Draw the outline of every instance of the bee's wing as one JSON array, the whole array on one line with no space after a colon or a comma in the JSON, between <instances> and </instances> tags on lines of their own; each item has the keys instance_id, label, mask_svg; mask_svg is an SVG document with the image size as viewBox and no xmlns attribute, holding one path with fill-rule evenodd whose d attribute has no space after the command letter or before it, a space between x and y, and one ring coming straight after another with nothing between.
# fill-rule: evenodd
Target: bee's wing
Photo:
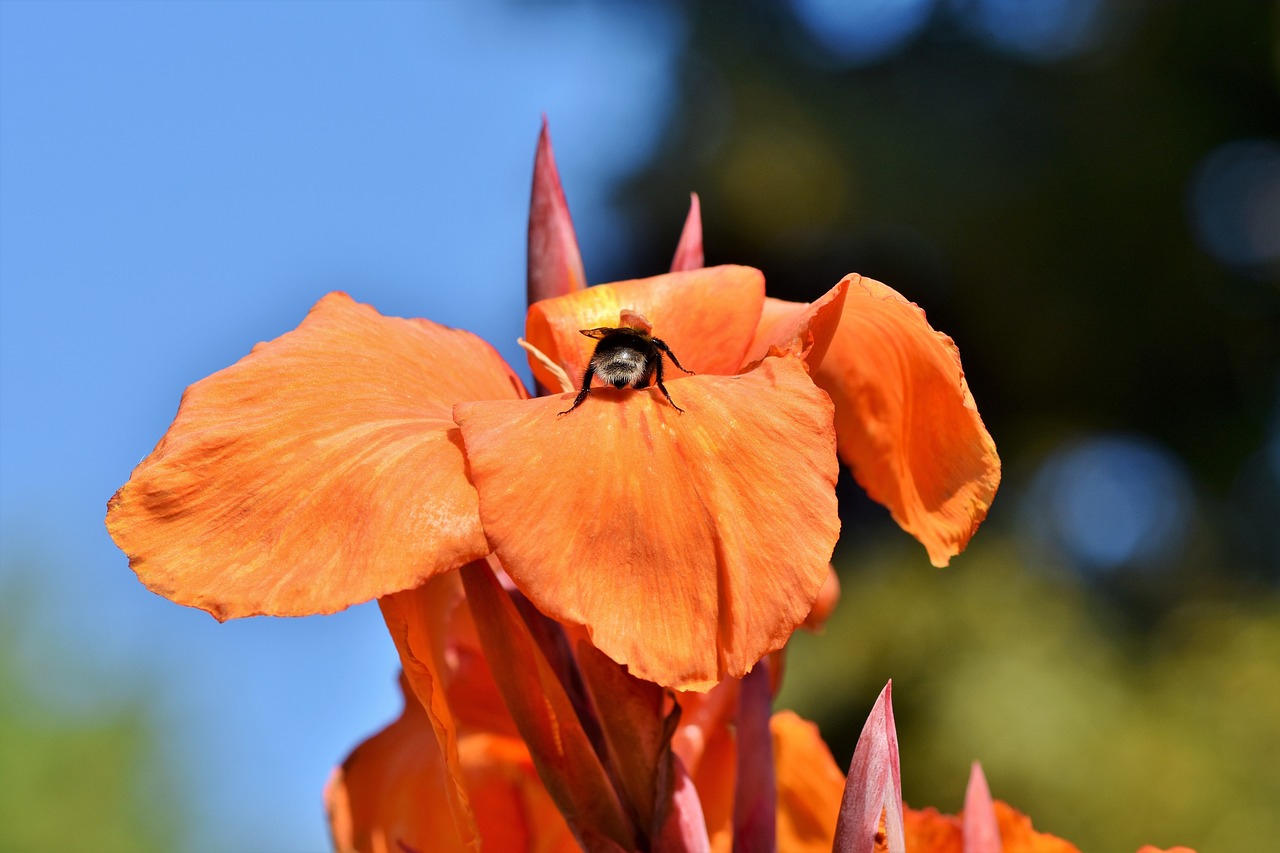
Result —
<instances>
[{"instance_id":1,"label":"bee's wing","mask_svg":"<svg viewBox=\"0 0 1280 853\"><path fill-rule=\"evenodd\" d=\"M613 332L618 331L614 328L610 327L599 327L597 328L579 330L581 334L594 339L600 339Z\"/></svg>"}]
</instances>

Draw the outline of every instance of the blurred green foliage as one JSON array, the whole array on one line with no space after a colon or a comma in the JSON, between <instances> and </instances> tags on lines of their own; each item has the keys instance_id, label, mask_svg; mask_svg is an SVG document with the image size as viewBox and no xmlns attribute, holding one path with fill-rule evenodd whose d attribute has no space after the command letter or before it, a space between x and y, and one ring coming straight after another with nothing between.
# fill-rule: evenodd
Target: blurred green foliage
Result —
<instances>
[{"instance_id":1,"label":"blurred green foliage","mask_svg":"<svg viewBox=\"0 0 1280 853\"><path fill-rule=\"evenodd\" d=\"M1085 851L1131 853L1144 843L1191 845L1201 852L1268 853L1280 835L1280 690L1280 596L1269 590L1235 598L1183 603L1143 630L1072 576L1028 568L1006 541L980 536L971 549L946 570L934 570L909 545L843 566L841 602L822 635L798 634L791 640L780 704L818 722L838 761L846 767L864 718L881 687L892 677L906 801L916 807L931 805L952 813L961 809L970 763L980 760L995 795L1030 815L1038 828L1069 840Z\"/></svg>"},{"instance_id":2,"label":"blurred green foliage","mask_svg":"<svg viewBox=\"0 0 1280 853\"><path fill-rule=\"evenodd\" d=\"M28 678L46 668L76 669L52 650L57 646L24 616L24 598L15 582L6 582L0 592L0 793L0 849L9 853L43 853L47 851L88 851L95 853L169 853L180 848L177 831L182 821L173 787L166 785L144 696L133 696L126 702L91 702L80 711L51 707L47 698L35 695Z\"/></svg>"}]
</instances>

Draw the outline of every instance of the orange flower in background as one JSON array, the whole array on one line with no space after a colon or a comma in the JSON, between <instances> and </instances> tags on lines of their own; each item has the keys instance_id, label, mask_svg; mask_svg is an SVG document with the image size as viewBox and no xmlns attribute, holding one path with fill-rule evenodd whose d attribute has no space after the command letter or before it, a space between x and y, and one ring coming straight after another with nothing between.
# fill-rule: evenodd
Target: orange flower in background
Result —
<instances>
[{"instance_id":1,"label":"orange flower in background","mask_svg":"<svg viewBox=\"0 0 1280 853\"><path fill-rule=\"evenodd\" d=\"M857 743L839 809L839 818L833 837L832 853L1037 853L1080 853L1077 847L1059 838L1034 830L1030 819L1005 803L993 800L980 766L974 763L965 797L965 808L960 816L944 815L932 808L915 810L902 805L898 744L889 684L883 689L872 710ZM1137 853L1195 853L1188 848L1177 847L1164 851L1145 845ZM820 752L813 751L813 767L824 763ZM828 783L828 797L834 787Z\"/></svg>"},{"instance_id":2,"label":"orange flower in background","mask_svg":"<svg viewBox=\"0 0 1280 853\"><path fill-rule=\"evenodd\" d=\"M325 790L325 804L335 848L340 853L363 851L460 851L472 849L458 838L446 788L452 784L425 710L401 681L406 708L400 718L357 748L333 774ZM480 732L463 735L459 741L459 764L478 827L479 840L487 850L576 851L580 848L538 776L526 745L517 737Z\"/></svg>"}]
</instances>

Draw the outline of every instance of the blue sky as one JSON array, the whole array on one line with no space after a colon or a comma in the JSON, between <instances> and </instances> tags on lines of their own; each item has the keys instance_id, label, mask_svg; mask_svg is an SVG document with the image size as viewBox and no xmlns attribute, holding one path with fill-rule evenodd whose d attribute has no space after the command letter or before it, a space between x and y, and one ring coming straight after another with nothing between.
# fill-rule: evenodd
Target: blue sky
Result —
<instances>
[{"instance_id":1,"label":"blue sky","mask_svg":"<svg viewBox=\"0 0 1280 853\"><path fill-rule=\"evenodd\" d=\"M523 325L524 231L533 150L541 114L548 114L590 276L626 239L605 203L611 183L646 157L662 126L682 37L676 21L639 7L478 3L4 2L0 2L0 590L21 590L28 607L21 637L33 688L55 714L90 714L142 688L159 697L156 712L162 751L193 801L188 840L191 850L321 850L327 846L319 793L330 768L353 744L397 713L394 653L373 605L323 619L245 621L226 625L153 596L137 582L102 527L105 502L166 430L183 388L296 325L324 292L340 288L388 314L425 317L473 330L495 343L514 365L524 363L514 342Z\"/></svg>"}]
</instances>

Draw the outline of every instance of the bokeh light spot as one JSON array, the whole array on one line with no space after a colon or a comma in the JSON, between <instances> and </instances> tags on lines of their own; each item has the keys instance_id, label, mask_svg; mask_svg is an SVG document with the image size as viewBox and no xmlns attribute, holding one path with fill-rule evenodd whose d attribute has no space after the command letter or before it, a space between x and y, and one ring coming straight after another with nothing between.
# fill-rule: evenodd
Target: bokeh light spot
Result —
<instances>
[{"instance_id":1,"label":"bokeh light spot","mask_svg":"<svg viewBox=\"0 0 1280 853\"><path fill-rule=\"evenodd\" d=\"M1280 264L1280 144L1267 140L1248 139L1233 141L1220 146L1205 156L1195 170L1190 186L1190 212L1197 238L1202 247L1223 264L1248 271L1263 272Z\"/></svg>"},{"instance_id":2,"label":"bokeh light spot","mask_svg":"<svg viewBox=\"0 0 1280 853\"><path fill-rule=\"evenodd\" d=\"M1193 502L1190 480L1180 460L1151 440L1135 435L1103 435L1072 444L1053 452L1036 473L1026 505L1026 528L1039 543L1062 556L1078 568L1090 572L1107 571L1127 566L1148 567L1177 552L1185 540Z\"/></svg>"},{"instance_id":3,"label":"bokeh light spot","mask_svg":"<svg viewBox=\"0 0 1280 853\"><path fill-rule=\"evenodd\" d=\"M1031 59L1046 61L1059 60L1083 52L1093 45L1098 29L1099 0L953 0L953 4L966 25L992 46L1000 50Z\"/></svg>"},{"instance_id":4,"label":"bokeh light spot","mask_svg":"<svg viewBox=\"0 0 1280 853\"><path fill-rule=\"evenodd\" d=\"M884 58L905 44L928 20L935 0L791 0L797 18L813 38L834 57L847 64L865 64Z\"/></svg>"}]
</instances>

